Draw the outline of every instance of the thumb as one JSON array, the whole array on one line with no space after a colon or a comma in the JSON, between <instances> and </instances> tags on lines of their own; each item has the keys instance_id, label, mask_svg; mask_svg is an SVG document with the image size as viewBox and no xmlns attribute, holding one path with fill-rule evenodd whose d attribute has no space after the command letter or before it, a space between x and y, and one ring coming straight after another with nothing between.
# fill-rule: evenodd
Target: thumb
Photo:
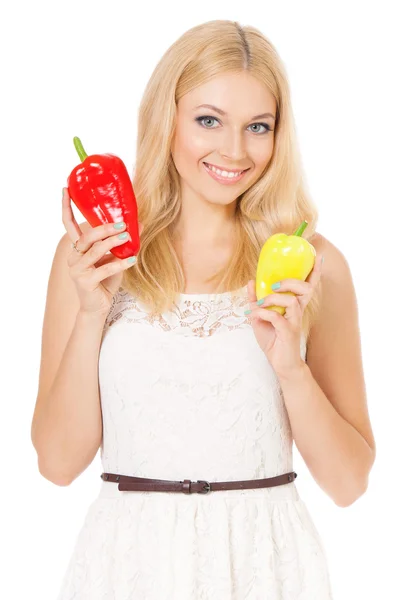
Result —
<instances>
[{"instance_id":1,"label":"thumb","mask_svg":"<svg viewBox=\"0 0 398 600\"><path fill-rule=\"evenodd\" d=\"M247 287L248 297L249 302L256 302L257 300L256 293L255 280L249 280Z\"/></svg>"}]
</instances>

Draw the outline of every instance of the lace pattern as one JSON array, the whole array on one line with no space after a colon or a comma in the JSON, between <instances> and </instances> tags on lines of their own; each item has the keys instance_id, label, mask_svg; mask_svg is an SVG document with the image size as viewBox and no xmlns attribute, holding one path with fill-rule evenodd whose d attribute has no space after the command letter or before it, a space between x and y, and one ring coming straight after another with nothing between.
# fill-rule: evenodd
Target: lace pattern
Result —
<instances>
[{"instance_id":1,"label":"lace pattern","mask_svg":"<svg viewBox=\"0 0 398 600\"><path fill-rule=\"evenodd\" d=\"M140 300L121 288L120 287L118 293L114 296L112 305L105 324L105 331L121 319L131 322L146 323L157 329L168 331L172 330L185 335L195 335L201 337L207 337L217 332L233 330L245 324L250 325L249 318L243 313L248 303L247 295L243 295L240 290L234 294L220 294L217 299L214 294L203 294L204 299L195 299L193 295L182 295L180 302L174 303L172 310L159 316L152 316L147 313L145 306Z\"/></svg>"},{"instance_id":2,"label":"lace pattern","mask_svg":"<svg viewBox=\"0 0 398 600\"><path fill-rule=\"evenodd\" d=\"M103 338L110 327L122 320L129 323L137 323L149 325L155 329L168 332L172 331L177 334L185 337L190 336L205 338L213 335L240 329L252 329L250 318L243 313L247 308L249 303L246 291L246 286L234 292L228 292L220 294L180 294L180 300L174 303L172 310L159 316L151 316L147 311L145 305L136 296L132 296L129 292L120 287L113 299L112 304L104 325ZM303 332L301 339L301 354L304 361L306 357L306 339Z\"/></svg>"},{"instance_id":3,"label":"lace pattern","mask_svg":"<svg viewBox=\"0 0 398 600\"><path fill-rule=\"evenodd\" d=\"M248 297L243 288L233 293L211 294L182 294L179 302L174 303L172 310L159 316L150 316L146 310L145 305L140 300L121 288L115 295L104 326L104 335L107 330L121 319L130 322L145 323L155 328L165 331L174 331L182 335L192 335L200 337L207 337L214 334L233 330L244 327L251 327L250 318L244 314L249 304Z\"/></svg>"}]
</instances>

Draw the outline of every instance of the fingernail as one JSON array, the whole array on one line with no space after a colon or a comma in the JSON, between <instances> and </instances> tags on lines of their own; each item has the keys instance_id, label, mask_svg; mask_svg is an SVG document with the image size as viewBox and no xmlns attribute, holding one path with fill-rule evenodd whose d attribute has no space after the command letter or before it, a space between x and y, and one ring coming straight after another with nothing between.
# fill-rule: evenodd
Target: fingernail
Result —
<instances>
[{"instance_id":1,"label":"fingernail","mask_svg":"<svg viewBox=\"0 0 398 600\"><path fill-rule=\"evenodd\" d=\"M279 283L281 282L277 282L277 283L272 284L271 288L273 289L271 290L275 290L279 289L281 284Z\"/></svg>"},{"instance_id":2,"label":"fingernail","mask_svg":"<svg viewBox=\"0 0 398 600\"><path fill-rule=\"evenodd\" d=\"M259 299L256 304L258 305L262 305L263 304L265 299L263 298L261 299Z\"/></svg>"},{"instance_id":3,"label":"fingernail","mask_svg":"<svg viewBox=\"0 0 398 600\"><path fill-rule=\"evenodd\" d=\"M137 259L136 256L131 256L133 257L129 257L127 260L127 262L133 264L135 263Z\"/></svg>"},{"instance_id":4,"label":"fingernail","mask_svg":"<svg viewBox=\"0 0 398 600\"><path fill-rule=\"evenodd\" d=\"M322 254L322 265L324 262L324 257Z\"/></svg>"},{"instance_id":5,"label":"fingernail","mask_svg":"<svg viewBox=\"0 0 398 600\"><path fill-rule=\"evenodd\" d=\"M251 313L252 312L249 308L249 310L245 310L244 313L245 314L247 315Z\"/></svg>"}]
</instances>

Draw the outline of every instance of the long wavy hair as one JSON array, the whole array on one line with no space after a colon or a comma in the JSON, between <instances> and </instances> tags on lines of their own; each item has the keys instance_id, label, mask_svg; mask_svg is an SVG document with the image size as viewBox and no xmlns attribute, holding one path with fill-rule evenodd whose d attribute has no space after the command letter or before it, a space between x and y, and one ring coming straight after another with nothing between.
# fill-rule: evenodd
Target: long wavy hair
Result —
<instances>
[{"instance_id":1,"label":"long wavy hair","mask_svg":"<svg viewBox=\"0 0 398 600\"><path fill-rule=\"evenodd\" d=\"M276 101L276 114L273 156L258 180L237 199L236 212L236 243L229 263L207 280L215 283L216 293L228 291L242 290L250 279L255 279L258 260L261 248L269 236L280 232L292 234L304 219L309 223L302 237L310 241L316 230L318 213L307 191L298 147L287 76L283 64L274 47L259 30L250 26L241 27L237 22L226 20L213 20L193 27L181 36L166 52L157 65L145 89L139 109L135 168L132 181L137 201L139 220L144 227L141 236L141 244L135 265L124 271L122 287L148 306L150 315L155 316L172 309L174 303L185 289L184 273L172 242L173 224L180 211L181 199L179 176L171 156L171 149L176 123L176 106L182 96L214 77L227 73L248 72L269 88ZM306 338L319 310L321 289L319 284L303 315L303 330Z\"/></svg>"}]
</instances>

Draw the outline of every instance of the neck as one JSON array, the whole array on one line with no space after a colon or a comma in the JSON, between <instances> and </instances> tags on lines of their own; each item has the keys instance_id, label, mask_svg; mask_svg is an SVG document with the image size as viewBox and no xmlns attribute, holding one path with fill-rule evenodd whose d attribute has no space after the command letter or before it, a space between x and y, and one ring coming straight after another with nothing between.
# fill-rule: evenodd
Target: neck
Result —
<instances>
[{"instance_id":1,"label":"neck","mask_svg":"<svg viewBox=\"0 0 398 600\"><path fill-rule=\"evenodd\" d=\"M170 229L172 237L180 243L199 246L203 244L214 247L227 244L232 243L235 237L236 225L236 201L225 205L209 202L195 194L192 189L186 186L182 183L181 206L179 214L177 218Z\"/></svg>"},{"instance_id":2,"label":"neck","mask_svg":"<svg viewBox=\"0 0 398 600\"><path fill-rule=\"evenodd\" d=\"M232 223L213 224L211 225L208 223L202 226L195 223L192 225L187 224L183 227L177 225L171 232L172 239L180 244L195 246L218 247L233 243L236 233L235 219Z\"/></svg>"}]
</instances>

